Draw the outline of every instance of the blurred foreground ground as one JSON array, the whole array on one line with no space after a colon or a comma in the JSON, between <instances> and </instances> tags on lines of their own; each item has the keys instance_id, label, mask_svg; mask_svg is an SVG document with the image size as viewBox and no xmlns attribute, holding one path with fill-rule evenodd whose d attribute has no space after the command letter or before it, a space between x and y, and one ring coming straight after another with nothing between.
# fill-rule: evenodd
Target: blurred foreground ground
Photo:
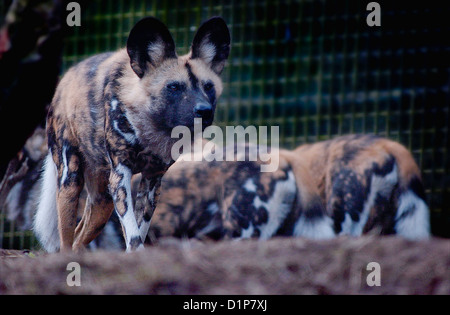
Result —
<instances>
[{"instance_id":1,"label":"blurred foreground ground","mask_svg":"<svg viewBox=\"0 0 450 315\"><path fill-rule=\"evenodd\" d=\"M352 238L341 237L330 241L312 241L295 238L277 238L266 241L249 240L245 241L226 241L214 243L203 243L196 241L163 240L157 245L136 253L110 252L90 252L62 254L45 254L37 252L9 251L0 249L0 294L450 294L450 240L437 239L421 242L412 242L393 237L378 238L374 237ZM81 267L81 287L69 287L66 282L69 273L66 269L69 262L78 262ZM381 268L381 287L369 287L365 281L371 272L366 270L368 262L378 262Z\"/></svg>"}]
</instances>

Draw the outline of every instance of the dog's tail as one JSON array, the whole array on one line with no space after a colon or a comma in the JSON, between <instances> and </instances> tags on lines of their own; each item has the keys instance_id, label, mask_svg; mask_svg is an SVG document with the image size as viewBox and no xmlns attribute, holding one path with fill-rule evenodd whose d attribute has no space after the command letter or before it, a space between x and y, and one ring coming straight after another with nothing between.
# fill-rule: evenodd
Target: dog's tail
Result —
<instances>
[{"instance_id":1,"label":"dog's tail","mask_svg":"<svg viewBox=\"0 0 450 315\"><path fill-rule=\"evenodd\" d=\"M44 162L41 186L41 190L38 207L34 221L34 231L40 243L47 252L54 252L58 251L60 247L60 243L58 231L58 219L56 203L57 177L57 170L50 151Z\"/></svg>"},{"instance_id":2,"label":"dog's tail","mask_svg":"<svg viewBox=\"0 0 450 315\"><path fill-rule=\"evenodd\" d=\"M429 209L426 203L425 192L421 178L420 171L411 154L406 148L395 142L387 141L387 150L395 157L398 167L399 179L398 188L394 195L397 209L395 220L395 229L397 234L409 239L417 240L418 239L425 239L430 237L430 216Z\"/></svg>"}]
</instances>

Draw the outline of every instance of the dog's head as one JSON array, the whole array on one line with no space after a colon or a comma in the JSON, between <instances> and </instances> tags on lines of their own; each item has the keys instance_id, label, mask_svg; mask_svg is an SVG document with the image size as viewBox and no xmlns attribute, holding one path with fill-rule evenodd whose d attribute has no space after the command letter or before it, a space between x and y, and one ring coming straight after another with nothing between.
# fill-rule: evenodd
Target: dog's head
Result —
<instances>
[{"instance_id":1,"label":"dog's head","mask_svg":"<svg viewBox=\"0 0 450 315\"><path fill-rule=\"evenodd\" d=\"M127 43L127 50L130 60L131 67L138 80L137 86L133 87L133 94L140 106L147 107L148 117L144 117L159 131L165 130L170 133L173 128L180 125L193 128L195 118L201 118L204 128L213 122L214 114L217 100L222 91L222 84L219 76L223 69L230 50L230 33L224 20L219 17L211 18L200 26L193 40L190 52L183 56L178 56L175 50L175 43L167 27L160 21L151 17L147 17L138 22L131 31Z\"/></svg>"}]
</instances>

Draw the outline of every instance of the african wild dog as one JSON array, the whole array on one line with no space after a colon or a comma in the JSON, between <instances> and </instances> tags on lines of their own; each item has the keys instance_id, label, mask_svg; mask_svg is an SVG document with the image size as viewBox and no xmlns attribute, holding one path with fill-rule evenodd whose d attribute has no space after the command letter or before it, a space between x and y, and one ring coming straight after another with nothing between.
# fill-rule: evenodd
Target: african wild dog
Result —
<instances>
[{"instance_id":1,"label":"african wild dog","mask_svg":"<svg viewBox=\"0 0 450 315\"><path fill-rule=\"evenodd\" d=\"M101 231L114 209L120 218L127 250L142 247L156 202L161 177L173 161L170 155L172 143L171 129L179 124L193 128L195 118L202 118L204 128L212 123L217 99L222 91L222 84L218 76L222 71L230 49L230 33L223 19L215 17L202 24L195 36L189 54L177 57L173 39L166 26L157 19L149 17L138 22L130 32L126 48L114 53L105 53L90 58L71 68L62 79L55 93L47 118L47 132L49 152L45 162L41 197L33 229L47 251L80 249L92 241ZM134 208L130 185L132 174L142 172L141 190L147 193L140 194ZM85 185L88 192L88 197L81 221L76 225L76 216L80 193Z\"/></svg>"},{"instance_id":2,"label":"african wild dog","mask_svg":"<svg viewBox=\"0 0 450 315\"><path fill-rule=\"evenodd\" d=\"M294 235L315 238L326 238L332 235L327 228L327 222L322 215L324 210L332 220L332 226L335 233L357 236L367 232L382 234L396 234L412 239L428 238L430 234L429 215L419 169L407 149L395 142L372 135L351 135L313 144L303 145L292 151L281 150L279 154L280 167L275 173L260 173L258 162L176 162L163 178L161 200L152 221L150 232L158 236L181 236L219 239L227 236L238 237L258 236L264 238L275 235Z\"/></svg>"}]
</instances>

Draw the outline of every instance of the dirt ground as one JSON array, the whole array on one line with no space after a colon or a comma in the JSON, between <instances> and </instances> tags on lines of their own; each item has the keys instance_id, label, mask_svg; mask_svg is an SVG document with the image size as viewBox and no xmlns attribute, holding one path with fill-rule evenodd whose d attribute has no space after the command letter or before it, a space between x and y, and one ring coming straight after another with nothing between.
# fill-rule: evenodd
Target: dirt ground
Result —
<instances>
[{"instance_id":1,"label":"dirt ground","mask_svg":"<svg viewBox=\"0 0 450 315\"><path fill-rule=\"evenodd\" d=\"M159 244L134 253L112 252L90 252L62 254L49 254L0 250L0 294L450 294L450 240L436 239L420 242L412 242L393 237L378 238L374 237L352 238L341 237L333 240L323 241L313 241L296 238L277 238L266 241L249 240L245 241L227 241L202 243L198 241L180 241L172 239L163 240ZM72 270L67 270L68 262L77 262L81 266L80 286L68 286L66 280ZM366 278L373 279L372 269L366 270L369 262L379 262L381 286L367 286Z\"/></svg>"}]
</instances>

